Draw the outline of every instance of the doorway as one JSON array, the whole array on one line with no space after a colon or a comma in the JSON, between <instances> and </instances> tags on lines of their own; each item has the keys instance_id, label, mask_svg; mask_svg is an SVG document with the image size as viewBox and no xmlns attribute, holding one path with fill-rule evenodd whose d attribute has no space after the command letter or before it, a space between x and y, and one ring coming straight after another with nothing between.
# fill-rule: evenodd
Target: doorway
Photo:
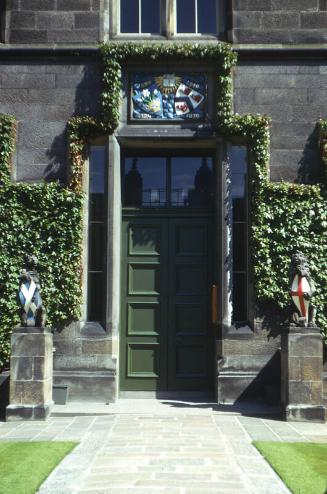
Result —
<instances>
[{"instance_id":1,"label":"doorway","mask_svg":"<svg viewBox=\"0 0 327 494\"><path fill-rule=\"evenodd\" d=\"M198 154L180 152L176 154L136 155L132 153L125 156L122 174L123 195L122 242L122 290L120 352L120 390L125 391L199 391L211 392L213 385L214 351L214 337L210 320L210 295L213 278L213 191L214 176L213 157L202 152Z\"/></svg>"}]
</instances>

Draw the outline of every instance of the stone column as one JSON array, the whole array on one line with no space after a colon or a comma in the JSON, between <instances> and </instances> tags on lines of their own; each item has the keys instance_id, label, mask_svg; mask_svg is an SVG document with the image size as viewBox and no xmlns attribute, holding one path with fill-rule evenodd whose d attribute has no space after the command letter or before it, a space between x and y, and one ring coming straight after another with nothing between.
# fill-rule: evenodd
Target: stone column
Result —
<instances>
[{"instance_id":1,"label":"stone column","mask_svg":"<svg viewBox=\"0 0 327 494\"><path fill-rule=\"evenodd\" d=\"M323 402L322 390L323 384L323 343L319 328L301 327L287 327L282 334L281 351L281 381L282 404L285 410L285 416L287 421L301 421L324 422L326 417L326 412Z\"/></svg>"},{"instance_id":2,"label":"stone column","mask_svg":"<svg viewBox=\"0 0 327 494\"><path fill-rule=\"evenodd\" d=\"M53 403L52 398L53 364L53 336L50 328L24 327L19 327L14 330L11 339L10 382L10 399L9 404L6 409L6 421L31 420L45 420L48 416Z\"/></svg>"}]
</instances>

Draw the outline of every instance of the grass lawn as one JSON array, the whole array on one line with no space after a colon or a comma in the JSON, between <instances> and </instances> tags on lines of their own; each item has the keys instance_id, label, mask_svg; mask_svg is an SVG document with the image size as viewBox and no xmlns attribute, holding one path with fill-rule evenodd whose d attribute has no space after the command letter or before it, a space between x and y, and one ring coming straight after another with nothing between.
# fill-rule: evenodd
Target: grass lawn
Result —
<instances>
[{"instance_id":1,"label":"grass lawn","mask_svg":"<svg viewBox=\"0 0 327 494\"><path fill-rule=\"evenodd\" d=\"M265 458L292 492L294 494L327 494L327 444L309 443L302 443L296 442L292 443L280 442L276 442L254 441L253 444Z\"/></svg>"},{"instance_id":2,"label":"grass lawn","mask_svg":"<svg viewBox=\"0 0 327 494\"><path fill-rule=\"evenodd\" d=\"M0 442L0 494L34 494L43 482L57 465L78 443L74 442L45 442Z\"/></svg>"}]
</instances>

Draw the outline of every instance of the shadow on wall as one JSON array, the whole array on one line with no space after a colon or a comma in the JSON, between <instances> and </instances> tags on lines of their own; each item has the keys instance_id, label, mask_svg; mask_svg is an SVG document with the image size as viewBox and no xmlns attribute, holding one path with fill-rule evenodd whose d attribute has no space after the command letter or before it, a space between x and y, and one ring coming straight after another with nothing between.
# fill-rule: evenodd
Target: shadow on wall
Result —
<instances>
[{"instance_id":1,"label":"shadow on wall","mask_svg":"<svg viewBox=\"0 0 327 494\"><path fill-rule=\"evenodd\" d=\"M261 417L265 416L274 417L280 417L281 412L280 403L281 387L280 368L281 364L280 359L280 352L277 351L248 387L240 394L233 404L217 404L214 400L196 399L192 398L167 401L162 402L168 405L179 408L210 409L221 412L238 413L245 416L252 416ZM161 400L160 394L156 397Z\"/></svg>"},{"instance_id":2,"label":"shadow on wall","mask_svg":"<svg viewBox=\"0 0 327 494\"><path fill-rule=\"evenodd\" d=\"M320 165L318 145L318 123L312 132L309 136L305 144L302 157L299 163L298 175L295 183L308 184L313 184L322 181L322 167L318 165Z\"/></svg>"},{"instance_id":3,"label":"shadow on wall","mask_svg":"<svg viewBox=\"0 0 327 494\"><path fill-rule=\"evenodd\" d=\"M278 350L260 371L251 383L240 395L235 402L236 405L253 401L260 401L271 406L276 406L280 405L281 389L281 362L280 353Z\"/></svg>"},{"instance_id":4,"label":"shadow on wall","mask_svg":"<svg viewBox=\"0 0 327 494\"><path fill-rule=\"evenodd\" d=\"M66 165L68 153L67 144L67 124L65 129L62 133L55 137L49 149L46 153L49 160L49 162L44 172L44 180L48 182L53 181L59 180L61 182L65 182L67 177L67 167Z\"/></svg>"},{"instance_id":5,"label":"shadow on wall","mask_svg":"<svg viewBox=\"0 0 327 494\"><path fill-rule=\"evenodd\" d=\"M91 64L84 67L82 78L76 86L74 106L74 111L68 118L75 116L95 116L99 115L100 105L100 74L98 68L98 64ZM49 162L44 172L43 177L46 182L58 180L65 183L67 179L67 164L68 156L67 133L67 123L64 130L54 138L52 143L46 153Z\"/></svg>"},{"instance_id":6,"label":"shadow on wall","mask_svg":"<svg viewBox=\"0 0 327 494\"><path fill-rule=\"evenodd\" d=\"M0 374L0 420L4 420L5 418L6 411L6 407L9 403L9 381L10 383L9 375L9 371L7 371Z\"/></svg>"},{"instance_id":7,"label":"shadow on wall","mask_svg":"<svg viewBox=\"0 0 327 494\"><path fill-rule=\"evenodd\" d=\"M290 318L292 311L291 303L286 309L281 309L275 302L270 301L268 302L262 302L257 306L256 315L256 322L255 327L259 330L265 330L268 335L268 339L275 338L280 336L284 326Z\"/></svg>"}]
</instances>

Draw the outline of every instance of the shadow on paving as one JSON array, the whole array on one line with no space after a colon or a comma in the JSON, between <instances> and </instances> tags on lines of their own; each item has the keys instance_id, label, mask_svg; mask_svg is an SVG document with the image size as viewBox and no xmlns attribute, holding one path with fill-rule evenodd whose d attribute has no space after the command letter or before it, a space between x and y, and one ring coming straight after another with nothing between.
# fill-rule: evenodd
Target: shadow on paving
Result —
<instances>
[{"instance_id":1,"label":"shadow on paving","mask_svg":"<svg viewBox=\"0 0 327 494\"><path fill-rule=\"evenodd\" d=\"M233 404L227 404L205 403L192 400L192 402L184 401L178 401L162 401L162 403L171 407L190 409L206 409L218 412L258 418L267 418L281 420L283 417L282 409L280 407L270 406L263 402L255 401L257 402L240 402Z\"/></svg>"}]
</instances>

